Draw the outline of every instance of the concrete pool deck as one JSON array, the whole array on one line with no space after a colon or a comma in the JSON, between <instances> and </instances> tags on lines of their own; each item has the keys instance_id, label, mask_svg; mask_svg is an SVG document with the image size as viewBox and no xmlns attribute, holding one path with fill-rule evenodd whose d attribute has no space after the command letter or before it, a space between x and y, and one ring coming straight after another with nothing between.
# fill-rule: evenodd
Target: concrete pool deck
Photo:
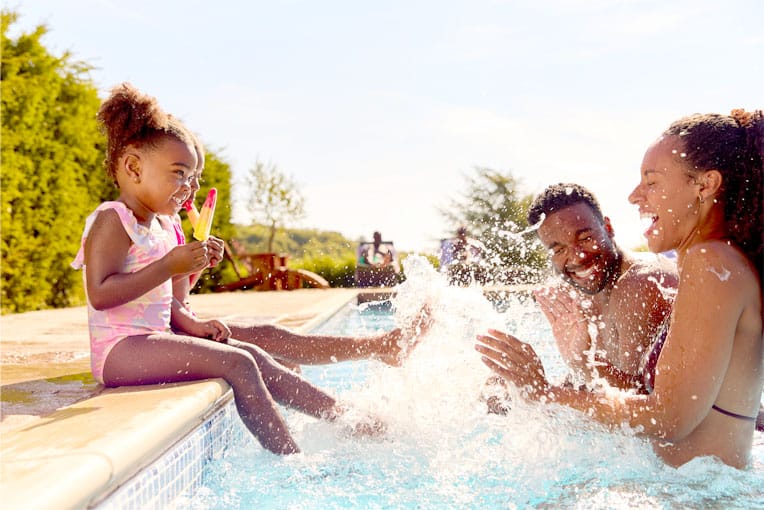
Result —
<instances>
[{"instance_id":1,"label":"concrete pool deck","mask_svg":"<svg viewBox=\"0 0 764 510\"><path fill-rule=\"evenodd\" d=\"M86 307L62 309L37 311L0 317L0 395L2 402L0 417L0 491L3 508L45 509L54 508L86 508L92 506L126 481L181 437L201 424L220 399L230 398L229 386L222 379L179 384L106 389L96 383L90 373ZM192 306L199 316L230 318L244 316L306 332L329 317L365 289L301 289L292 291L266 292L245 291L191 296Z\"/></svg>"}]
</instances>

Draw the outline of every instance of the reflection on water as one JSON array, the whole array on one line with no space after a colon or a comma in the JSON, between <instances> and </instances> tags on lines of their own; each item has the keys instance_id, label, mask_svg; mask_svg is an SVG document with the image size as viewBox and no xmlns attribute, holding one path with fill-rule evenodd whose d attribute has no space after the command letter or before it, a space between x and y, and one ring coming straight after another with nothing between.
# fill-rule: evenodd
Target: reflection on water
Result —
<instances>
[{"instance_id":1,"label":"reflection on water","mask_svg":"<svg viewBox=\"0 0 764 510\"><path fill-rule=\"evenodd\" d=\"M323 332L361 334L389 328L414 316L423 302L430 304L436 323L402 368L392 368L373 361L304 368L304 375L354 405L362 413L373 413L388 423L388 432L383 439L348 438L343 424L326 424L297 413L288 413L288 423L304 453L282 459L264 451L246 434L242 445L213 463L207 471L205 486L189 505L201 508L465 508L482 507L511 508L761 508L764 497L764 438L757 432L753 469L737 471L709 458L697 459L678 469L665 467L644 439L634 437L627 429L615 435L570 409L528 404L514 398L508 417L488 415L479 396L488 372L473 349L475 333L494 326L513 332L536 347L553 382L566 374L547 326L531 301L510 295L500 308L492 306L477 288L451 288L425 263L414 260L406 270L407 278L394 301L395 316L368 309L325 324Z\"/></svg>"}]
</instances>

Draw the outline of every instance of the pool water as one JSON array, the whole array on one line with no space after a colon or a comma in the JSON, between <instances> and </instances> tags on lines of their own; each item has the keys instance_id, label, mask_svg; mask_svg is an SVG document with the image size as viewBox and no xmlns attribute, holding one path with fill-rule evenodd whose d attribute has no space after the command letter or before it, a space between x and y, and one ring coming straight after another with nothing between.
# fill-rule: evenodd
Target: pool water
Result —
<instances>
[{"instance_id":1,"label":"pool water","mask_svg":"<svg viewBox=\"0 0 764 510\"><path fill-rule=\"evenodd\" d=\"M425 269L407 268L408 280L398 290L393 312L372 307L350 306L319 328L320 333L364 335L406 323L425 301L430 306L436 322L402 367L392 368L372 360L303 368L304 376L355 407L345 423L327 424L291 411L285 415L302 454L282 458L266 452L245 432L236 446L206 467L203 486L184 506L195 508L555 508L764 508L764 436L756 432L752 469L739 471L710 458L698 458L678 469L667 467L656 457L648 443L627 430L614 434L567 408L526 404L515 398L508 416L488 415L480 398L488 372L473 349L475 333L498 326L533 344L543 361L550 379L558 382L566 372L544 320L531 302L520 295L506 295L499 307L487 301L479 289L450 287ZM348 425L368 412L388 423L384 438L351 438L347 433Z\"/></svg>"}]
</instances>

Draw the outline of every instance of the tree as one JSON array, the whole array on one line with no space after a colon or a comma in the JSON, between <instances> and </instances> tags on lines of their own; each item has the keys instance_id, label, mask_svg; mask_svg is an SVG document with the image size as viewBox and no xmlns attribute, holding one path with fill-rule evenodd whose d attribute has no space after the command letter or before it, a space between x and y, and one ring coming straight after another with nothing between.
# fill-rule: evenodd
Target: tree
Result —
<instances>
[{"instance_id":1,"label":"tree","mask_svg":"<svg viewBox=\"0 0 764 510\"><path fill-rule=\"evenodd\" d=\"M245 188L248 193L247 208L255 220L267 225L269 229L269 234L267 246L268 252L272 252L274 238L278 228L282 227L289 220L296 220L304 217L304 199L294 181L283 173L273 164L266 165L257 160L246 177Z\"/></svg>"},{"instance_id":2,"label":"tree","mask_svg":"<svg viewBox=\"0 0 764 510\"><path fill-rule=\"evenodd\" d=\"M547 264L545 251L528 225L526 214L533 197L529 195L521 196L517 190L518 182L509 172L505 173L482 167L475 167L475 176L465 176L466 183L462 195L450 202L450 206L440 211L453 227L454 232L459 226L465 225L470 232L471 236L481 241L487 247L487 254L483 255L483 263L495 283L527 283L538 280L540 272Z\"/></svg>"},{"instance_id":3,"label":"tree","mask_svg":"<svg viewBox=\"0 0 764 510\"><path fill-rule=\"evenodd\" d=\"M9 28L17 19L17 14L3 9L0 78L2 86L1 111L2 136L0 185L2 189L0 217L2 236L2 312L13 312L83 303L81 274L68 266L77 253L86 216L102 201L116 196L115 189L102 166L104 139L99 131L95 116L100 103L97 92L88 75L90 67L82 62L72 62L68 53L58 57L50 54L40 41L48 30L43 26L12 41L7 35Z\"/></svg>"}]
</instances>

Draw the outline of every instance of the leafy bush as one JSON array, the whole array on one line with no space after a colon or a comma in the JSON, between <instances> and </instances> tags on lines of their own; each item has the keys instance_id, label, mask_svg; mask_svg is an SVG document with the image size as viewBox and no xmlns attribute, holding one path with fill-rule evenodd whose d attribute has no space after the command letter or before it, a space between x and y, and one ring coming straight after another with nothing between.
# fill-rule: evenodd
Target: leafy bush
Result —
<instances>
[{"instance_id":1,"label":"leafy bush","mask_svg":"<svg viewBox=\"0 0 764 510\"><path fill-rule=\"evenodd\" d=\"M328 281L331 287L354 287L354 275L356 263L355 259L355 255L351 253L342 258L337 258L326 255L302 257L303 258L292 259L288 261L288 267L295 269L304 269L318 274Z\"/></svg>"},{"instance_id":2,"label":"leafy bush","mask_svg":"<svg viewBox=\"0 0 764 510\"><path fill-rule=\"evenodd\" d=\"M2 121L1 173L2 201L0 216L2 235L2 313L84 304L81 274L72 270L69 265L78 251L85 218L101 201L115 197L115 191L102 166L104 140L97 126L95 115L100 103L96 87L88 79L88 65L71 61L68 54L58 57L49 54L40 41L47 29L39 26L33 33L19 35L16 40L8 39L7 32L18 16L4 10L2 14L2 55L1 68L2 92L0 117Z\"/></svg>"}]
</instances>

